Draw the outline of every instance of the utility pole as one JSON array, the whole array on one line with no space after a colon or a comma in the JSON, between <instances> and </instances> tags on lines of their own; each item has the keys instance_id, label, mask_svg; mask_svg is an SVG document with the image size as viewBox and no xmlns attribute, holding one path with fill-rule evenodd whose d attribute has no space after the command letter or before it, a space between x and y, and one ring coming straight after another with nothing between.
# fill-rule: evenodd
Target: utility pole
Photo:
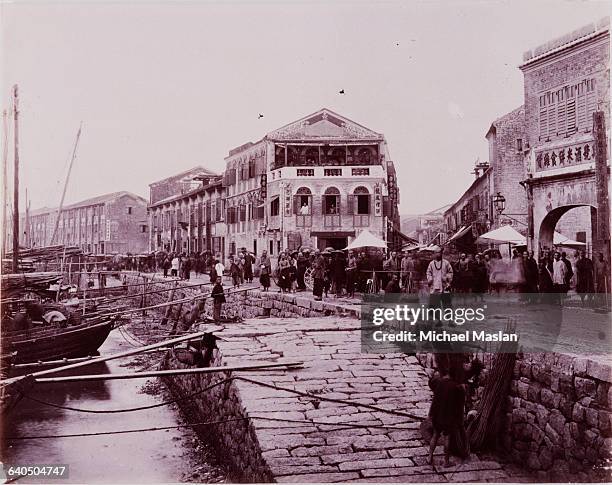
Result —
<instances>
[{"instance_id":1,"label":"utility pole","mask_svg":"<svg viewBox=\"0 0 612 485\"><path fill-rule=\"evenodd\" d=\"M64 186L62 195L55 222L55 224L51 239L50 245L54 244L57 232L62 211L65 197L70 176L74 161L76 157L76 152L81 133L82 124L81 122L76 138L71 159L69 167Z\"/></svg>"},{"instance_id":2,"label":"utility pole","mask_svg":"<svg viewBox=\"0 0 612 485\"><path fill-rule=\"evenodd\" d=\"M13 88L14 106L14 171L14 198L13 221L13 245L12 252L13 256L12 261L14 274L18 272L19 248L19 164L18 141L18 118L19 114L18 103L18 86L14 84Z\"/></svg>"}]
</instances>

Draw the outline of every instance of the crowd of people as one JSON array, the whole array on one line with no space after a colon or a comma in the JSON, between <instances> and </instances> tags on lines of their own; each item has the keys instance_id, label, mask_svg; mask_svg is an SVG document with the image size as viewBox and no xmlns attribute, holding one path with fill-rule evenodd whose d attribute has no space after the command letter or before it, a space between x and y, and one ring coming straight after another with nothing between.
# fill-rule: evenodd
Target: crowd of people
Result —
<instances>
[{"instance_id":1,"label":"crowd of people","mask_svg":"<svg viewBox=\"0 0 612 485\"><path fill-rule=\"evenodd\" d=\"M529 294L545 293L566 294L573 287L585 305L591 301L595 294L604 294L610 292L610 267L601 252L594 261L588 258L585 251L577 251L572 259L565 251L544 250L539 260L535 259L533 251L518 252L515 248L510 260L504 260L498 252L470 254L461 253L458 259L452 263L443 258L440 251L427 268L427 282L436 292L471 293L481 294L490 292L513 291Z\"/></svg>"}]
</instances>

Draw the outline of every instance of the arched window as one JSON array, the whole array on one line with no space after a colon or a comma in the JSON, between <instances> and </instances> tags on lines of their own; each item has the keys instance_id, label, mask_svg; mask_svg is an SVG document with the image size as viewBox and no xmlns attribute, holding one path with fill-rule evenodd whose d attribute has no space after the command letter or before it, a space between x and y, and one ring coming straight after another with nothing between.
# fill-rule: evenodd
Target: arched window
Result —
<instances>
[{"instance_id":1,"label":"arched window","mask_svg":"<svg viewBox=\"0 0 612 485\"><path fill-rule=\"evenodd\" d=\"M354 214L361 215L366 215L370 214L370 195L369 191L366 187L360 186L353 191L353 208Z\"/></svg>"},{"instance_id":2,"label":"arched window","mask_svg":"<svg viewBox=\"0 0 612 485\"><path fill-rule=\"evenodd\" d=\"M301 215L310 215L312 210L312 197L311 190L306 187L300 187L296 192L294 199L294 214Z\"/></svg>"},{"instance_id":3,"label":"arched window","mask_svg":"<svg viewBox=\"0 0 612 485\"><path fill-rule=\"evenodd\" d=\"M326 189L323 198L323 210L325 215L335 215L340 213L340 191L335 187L330 187Z\"/></svg>"}]
</instances>

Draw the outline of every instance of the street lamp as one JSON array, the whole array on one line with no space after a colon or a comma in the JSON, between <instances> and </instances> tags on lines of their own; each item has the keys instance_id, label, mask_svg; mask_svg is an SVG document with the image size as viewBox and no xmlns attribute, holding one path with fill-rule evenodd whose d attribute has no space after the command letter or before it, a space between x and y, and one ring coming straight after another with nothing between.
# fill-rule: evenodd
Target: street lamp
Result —
<instances>
[{"instance_id":1,"label":"street lamp","mask_svg":"<svg viewBox=\"0 0 612 485\"><path fill-rule=\"evenodd\" d=\"M498 215L502 213L505 209L505 203L506 199L500 192L496 192L498 193L493 197L493 203L496 211Z\"/></svg>"}]
</instances>

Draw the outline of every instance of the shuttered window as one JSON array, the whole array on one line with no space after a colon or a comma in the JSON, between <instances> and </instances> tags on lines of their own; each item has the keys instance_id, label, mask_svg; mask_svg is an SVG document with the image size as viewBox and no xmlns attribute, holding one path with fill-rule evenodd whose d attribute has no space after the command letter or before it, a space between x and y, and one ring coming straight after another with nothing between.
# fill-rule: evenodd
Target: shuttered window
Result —
<instances>
[{"instance_id":1,"label":"shuttered window","mask_svg":"<svg viewBox=\"0 0 612 485\"><path fill-rule=\"evenodd\" d=\"M592 116L597 107L597 103L595 79L591 78L572 85L568 85L556 90L543 93L539 96L539 121L540 139L545 140L560 136L568 136L580 130L589 131L592 127Z\"/></svg>"}]
</instances>

